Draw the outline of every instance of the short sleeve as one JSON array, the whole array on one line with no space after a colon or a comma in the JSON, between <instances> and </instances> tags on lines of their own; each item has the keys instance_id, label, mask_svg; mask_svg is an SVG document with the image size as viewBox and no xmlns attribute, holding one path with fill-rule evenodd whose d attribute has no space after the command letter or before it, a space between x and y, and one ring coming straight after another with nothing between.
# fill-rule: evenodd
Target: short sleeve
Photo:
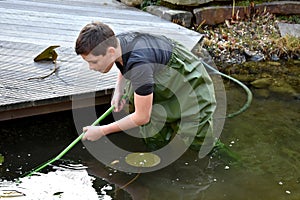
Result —
<instances>
[{"instance_id":1,"label":"short sleeve","mask_svg":"<svg viewBox=\"0 0 300 200\"><path fill-rule=\"evenodd\" d=\"M154 75L153 68L153 64L149 63L135 63L131 70L127 72L129 76L130 81L131 79L132 86L135 92L139 95L144 95L142 96L148 95L152 93L154 89L154 84L153 73Z\"/></svg>"}]
</instances>

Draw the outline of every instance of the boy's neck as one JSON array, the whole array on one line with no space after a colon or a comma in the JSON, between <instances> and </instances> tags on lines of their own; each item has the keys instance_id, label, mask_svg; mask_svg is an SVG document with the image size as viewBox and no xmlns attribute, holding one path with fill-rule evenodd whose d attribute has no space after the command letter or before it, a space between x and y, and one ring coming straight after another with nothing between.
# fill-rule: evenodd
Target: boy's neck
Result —
<instances>
[{"instance_id":1,"label":"boy's neck","mask_svg":"<svg viewBox=\"0 0 300 200\"><path fill-rule=\"evenodd\" d=\"M119 38L118 40L118 45L116 49L118 57L117 56L116 62L119 62L123 67L122 53L122 49L121 48Z\"/></svg>"}]
</instances>

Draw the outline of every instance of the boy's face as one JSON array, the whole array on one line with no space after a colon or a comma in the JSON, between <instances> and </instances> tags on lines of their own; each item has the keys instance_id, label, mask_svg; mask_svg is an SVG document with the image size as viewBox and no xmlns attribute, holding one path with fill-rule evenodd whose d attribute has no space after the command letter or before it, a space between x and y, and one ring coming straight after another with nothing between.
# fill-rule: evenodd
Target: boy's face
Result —
<instances>
[{"instance_id":1,"label":"boy's face","mask_svg":"<svg viewBox=\"0 0 300 200\"><path fill-rule=\"evenodd\" d=\"M88 62L90 71L91 70L98 71L103 73L107 73L112 67L115 61L113 58L114 58L110 53L106 53L106 55L104 56L102 55L96 56L90 53L91 54L85 55L81 55L84 60Z\"/></svg>"}]
</instances>

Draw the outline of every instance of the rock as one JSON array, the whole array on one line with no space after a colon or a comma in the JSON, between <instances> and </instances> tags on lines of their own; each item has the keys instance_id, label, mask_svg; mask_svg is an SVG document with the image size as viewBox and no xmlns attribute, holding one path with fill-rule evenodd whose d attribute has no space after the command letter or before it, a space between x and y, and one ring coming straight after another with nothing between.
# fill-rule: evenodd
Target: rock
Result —
<instances>
[{"instance_id":1,"label":"rock","mask_svg":"<svg viewBox=\"0 0 300 200\"><path fill-rule=\"evenodd\" d=\"M272 54L271 56L271 60L276 61L280 60L280 59L276 54Z\"/></svg>"},{"instance_id":2,"label":"rock","mask_svg":"<svg viewBox=\"0 0 300 200\"><path fill-rule=\"evenodd\" d=\"M299 100L300 100L300 94L295 94L293 95L294 99Z\"/></svg>"},{"instance_id":3,"label":"rock","mask_svg":"<svg viewBox=\"0 0 300 200\"><path fill-rule=\"evenodd\" d=\"M272 85L270 85L269 89L271 90L269 91L276 93L284 95L288 94L293 96L297 95L297 93L293 87L289 84L283 80L281 79L274 81Z\"/></svg>"},{"instance_id":4,"label":"rock","mask_svg":"<svg viewBox=\"0 0 300 200\"><path fill-rule=\"evenodd\" d=\"M256 95L260 97L267 98L270 96L270 91L267 89L256 89L255 92Z\"/></svg>"},{"instance_id":5,"label":"rock","mask_svg":"<svg viewBox=\"0 0 300 200\"><path fill-rule=\"evenodd\" d=\"M263 88L267 88L271 85L273 81L272 78L261 78L259 79L258 79L254 81L253 80L250 84L255 87L258 88L262 89Z\"/></svg>"},{"instance_id":6,"label":"rock","mask_svg":"<svg viewBox=\"0 0 300 200\"><path fill-rule=\"evenodd\" d=\"M255 77L251 75L245 74L234 74L230 75L234 78L235 78L240 81L245 82L251 82L255 80Z\"/></svg>"},{"instance_id":7,"label":"rock","mask_svg":"<svg viewBox=\"0 0 300 200\"><path fill-rule=\"evenodd\" d=\"M147 6L146 9L146 11L152 14L160 17L169 21L171 21L186 27L190 27L193 15L191 12L180 10L173 10L166 7L160 6Z\"/></svg>"},{"instance_id":8,"label":"rock","mask_svg":"<svg viewBox=\"0 0 300 200\"><path fill-rule=\"evenodd\" d=\"M292 36L299 37L300 37L300 24L293 24L283 23L279 22L278 25L280 32L281 36L284 36L288 34Z\"/></svg>"},{"instance_id":9,"label":"rock","mask_svg":"<svg viewBox=\"0 0 300 200\"><path fill-rule=\"evenodd\" d=\"M256 51L250 51L246 49L245 48L244 53L247 57L248 58L247 60L258 62L264 60L264 55Z\"/></svg>"},{"instance_id":10,"label":"rock","mask_svg":"<svg viewBox=\"0 0 300 200\"><path fill-rule=\"evenodd\" d=\"M252 61L258 62L264 60L265 59L263 54L257 53L259 54L257 54L253 56L251 56L249 60Z\"/></svg>"},{"instance_id":11,"label":"rock","mask_svg":"<svg viewBox=\"0 0 300 200\"><path fill-rule=\"evenodd\" d=\"M251 51L245 48L244 51L245 55L249 57L251 57L257 54L257 52L255 51Z\"/></svg>"},{"instance_id":12,"label":"rock","mask_svg":"<svg viewBox=\"0 0 300 200\"><path fill-rule=\"evenodd\" d=\"M274 66L281 66L281 63L279 62L268 61L267 64Z\"/></svg>"},{"instance_id":13,"label":"rock","mask_svg":"<svg viewBox=\"0 0 300 200\"><path fill-rule=\"evenodd\" d=\"M256 12L260 12L260 13L264 12L268 12L273 14L290 15L299 15L300 13L300 2L292 1L278 1L274 2L271 2L259 4L255 6L255 8Z\"/></svg>"},{"instance_id":14,"label":"rock","mask_svg":"<svg viewBox=\"0 0 300 200\"><path fill-rule=\"evenodd\" d=\"M141 5L141 3L144 1L142 0L122 0L120 1L128 6L135 7Z\"/></svg>"},{"instance_id":15,"label":"rock","mask_svg":"<svg viewBox=\"0 0 300 200\"><path fill-rule=\"evenodd\" d=\"M300 64L300 60L293 60L293 63L296 64Z\"/></svg>"},{"instance_id":16,"label":"rock","mask_svg":"<svg viewBox=\"0 0 300 200\"><path fill-rule=\"evenodd\" d=\"M196 20L196 24L198 24L198 25L202 23L204 24L211 25L219 24L225 22L225 20L230 20L232 17L232 6L213 6L211 7L197 8L193 10ZM236 6L235 8L235 12L239 12L239 17L242 19L244 19L246 14L249 12L247 7L240 6Z\"/></svg>"},{"instance_id":17,"label":"rock","mask_svg":"<svg viewBox=\"0 0 300 200\"><path fill-rule=\"evenodd\" d=\"M202 4L208 3L213 1L215 0L165 0L163 1L168 2L172 4L179 5L194 6L196 6Z\"/></svg>"},{"instance_id":18,"label":"rock","mask_svg":"<svg viewBox=\"0 0 300 200\"><path fill-rule=\"evenodd\" d=\"M254 5L254 9L248 6L234 6L235 16L238 11L238 17L242 20L250 16L251 12L256 12L261 13L265 11L272 14L293 15L300 15L300 2L292 1L280 1L276 2L271 2ZM202 23L209 25L213 25L223 23L227 20L232 19L232 14L233 6L212 6L205 8L197 8L193 10L196 20L196 24L198 25ZM177 1L175 0L167 0L170 1Z\"/></svg>"}]
</instances>

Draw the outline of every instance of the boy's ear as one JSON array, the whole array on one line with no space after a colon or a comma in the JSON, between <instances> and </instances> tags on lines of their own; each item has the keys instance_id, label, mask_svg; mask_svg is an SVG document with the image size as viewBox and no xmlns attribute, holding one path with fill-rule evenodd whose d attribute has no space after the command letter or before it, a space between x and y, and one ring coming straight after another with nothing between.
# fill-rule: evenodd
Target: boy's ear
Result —
<instances>
[{"instance_id":1,"label":"boy's ear","mask_svg":"<svg viewBox=\"0 0 300 200\"><path fill-rule=\"evenodd\" d=\"M107 52L107 53L112 54L114 54L116 50L115 49L114 47L108 47Z\"/></svg>"}]
</instances>

